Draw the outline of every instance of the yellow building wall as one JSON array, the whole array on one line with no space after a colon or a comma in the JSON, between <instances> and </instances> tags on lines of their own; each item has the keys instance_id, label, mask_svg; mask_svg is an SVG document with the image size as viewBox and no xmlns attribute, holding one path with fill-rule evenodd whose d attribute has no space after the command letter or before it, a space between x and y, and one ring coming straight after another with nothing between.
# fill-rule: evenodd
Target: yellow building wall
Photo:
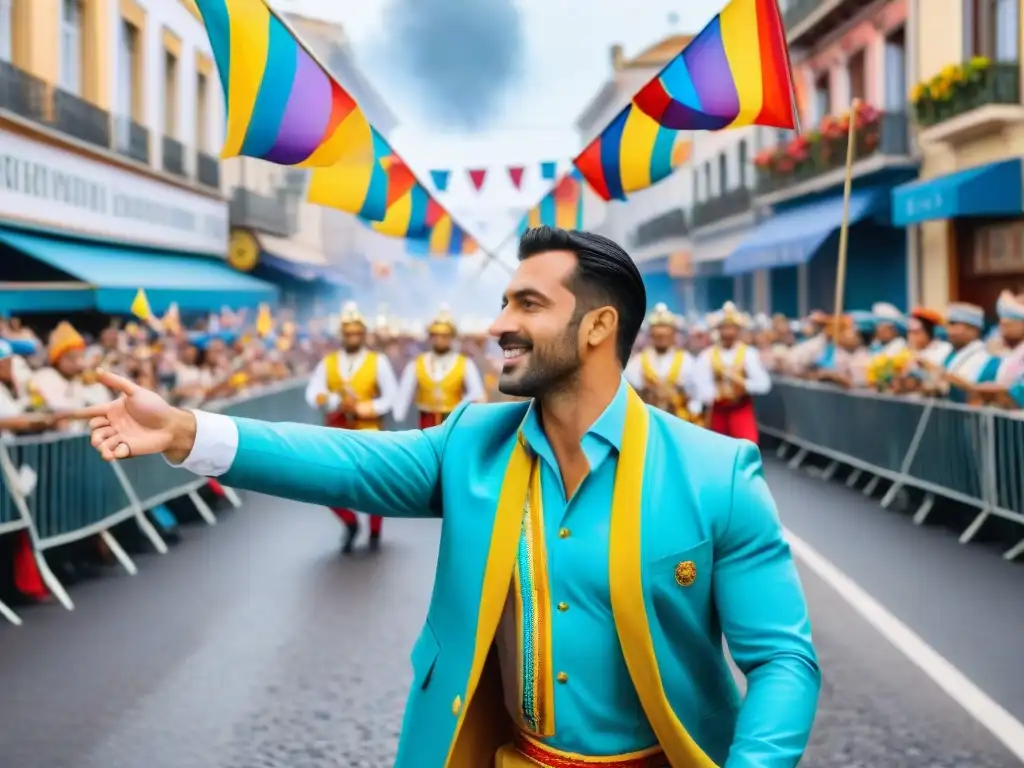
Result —
<instances>
[{"instance_id":1,"label":"yellow building wall","mask_svg":"<svg viewBox=\"0 0 1024 768\"><path fill-rule=\"evenodd\" d=\"M919 81L929 79L947 65L961 62L965 57L963 45L963 3L967 0L911 0L917 3L917 72ZM956 145L930 143L922 145L921 179L930 179L970 167L994 162L1011 157L1024 155L1024 124L1005 129L995 126L993 132ZM952 300L950 287L957 282L957 275L951 273L951 267L955 269L953 229L947 220L924 222L920 227L921 281L921 300L927 307L942 308ZM1024 21L1024 0L1021 17Z\"/></svg>"},{"instance_id":2,"label":"yellow building wall","mask_svg":"<svg viewBox=\"0 0 1024 768\"><path fill-rule=\"evenodd\" d=\"M19 68L52 85L58 85L60 66L60 0L15 0L13 8L13 63ZM110 91L112 52L110 15L105 0L84 0L83 7L82 54L85 65L82 81L82 96L103 109L110 109Z\"/></svg>"}]
</instances>

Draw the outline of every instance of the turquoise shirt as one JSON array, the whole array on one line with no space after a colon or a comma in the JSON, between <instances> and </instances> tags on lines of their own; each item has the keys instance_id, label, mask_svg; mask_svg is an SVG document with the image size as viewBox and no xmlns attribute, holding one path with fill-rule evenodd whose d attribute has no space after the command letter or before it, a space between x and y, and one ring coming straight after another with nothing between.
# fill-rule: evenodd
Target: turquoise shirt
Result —
<instances>
[{"instance_id":1,"label":"turquoise shirt","mask_svg":"<svg viewBox=\"0 0 1024 768\"><path fill-rule=\"evenodd\" d=\"M651 747L658 742L645 716L627 670L612 617L608 571L609 526L612 494L626 411L627 386L624 378L614 399L582 438L581 444L591 471L568 501L555 455L544 433L535 408L530 408L523 425L523 437L539 460L549 587L548 611L551 618L552 658L547 670L553 675L565 674L564 682L554 682L554 735L544 739L544 743L563 751L594 755L619 755Z\"/></svg>"}]
</instances>

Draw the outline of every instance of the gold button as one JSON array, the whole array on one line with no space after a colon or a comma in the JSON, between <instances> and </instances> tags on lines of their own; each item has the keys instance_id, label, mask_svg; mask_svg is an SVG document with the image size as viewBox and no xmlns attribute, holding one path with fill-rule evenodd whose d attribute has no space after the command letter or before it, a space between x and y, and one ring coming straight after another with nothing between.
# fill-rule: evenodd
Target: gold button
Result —
<instances>
[{"instance_id":1,"label":"gold button","mask_svg":"<svg viewBox=\"0 0 1024 768\"><path fill-rule=\"evenodd\" d=\"M558 610L564 612L568 610L569 606L566 602L559 602L557 605Z\"/></svg>"},{"instance_id":2,"label":"gold button","mask_svg":"<svg viewBox=\"0 0 1024 768\"><path fill-rule=\"evenodd\" d=\"M562 527L564 528L560 528L558 534L560 538L564 539L570 537L570 529Z\"/></svg>"},{"instance_id":3,"label":"gold button","mask_svg":"<svg viewBox=\"0 0 1024 768\"><path fill-rule=\"evenodd\" d=\"M452 705L452 715L458 715L461 710L462 703L461 698L458 694L454 699Z\"/></svg>"},{"instance_id":4,"label":"gold button","mask_svg":"<svg viewBox=\"0 0 1024 768\"><path fill-rule=\"evenodd\" d=\"M564 684L568 681L568 675L564 672L559 672L556 677L557 681Z\"/></svg>"}]
</instances>

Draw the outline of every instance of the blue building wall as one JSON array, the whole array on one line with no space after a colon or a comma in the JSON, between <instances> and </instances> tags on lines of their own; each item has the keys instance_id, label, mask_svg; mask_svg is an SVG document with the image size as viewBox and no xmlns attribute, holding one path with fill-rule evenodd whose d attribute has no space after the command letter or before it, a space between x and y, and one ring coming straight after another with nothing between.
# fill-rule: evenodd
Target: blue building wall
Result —
<instances>
[{"instance_id":1,"label":"blue building wall","mask_svg":"<svg viewBox=\"0 0 1024 768\"><path fill-rule=\"evenodd\" d=\"M870 222L861 223L850 228L849 237L846 280L843 303L843 310L868 309L874 302L888 302L903 310L907 310L907 267L905 230ZM832 235L808 264L808 300L810 309L819 309L829 312L834 310L839 237L838 232Z\"/></svg>"}]
</instances>

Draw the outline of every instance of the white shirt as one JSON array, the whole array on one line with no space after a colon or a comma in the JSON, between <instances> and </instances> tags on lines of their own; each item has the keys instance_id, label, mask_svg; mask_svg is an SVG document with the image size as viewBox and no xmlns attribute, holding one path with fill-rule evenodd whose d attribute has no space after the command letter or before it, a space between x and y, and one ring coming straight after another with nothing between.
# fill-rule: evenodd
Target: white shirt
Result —
<instances>
[{"instance_id":1,"label":"white shirt","mask_svg":"<svg viewBox=\"0 0 1024 768\"><path fill-rule=\"evenodd\" d=\"M385 415L391 409L397 389L396 378L392 367L386 355L378 353L376 357L377 363L377 387L380 395L371 402L375 416L379 417ZM341 405L341 396L329 391L325 358L316 367L307 385L305 399L310 408L317 409L321 408L317 401L321 395L326 395L327 401L324 407L328 411L336 411ZM350 355L343 350L338 353L342 376L347 378L354 374L365 361L367 350L363 349L354 355Z\"/></svg>"},{"instance_id":2,"label":"white shirt","mask_svg":"<svg viewBox=\"0 0 1024 768\"><path fill-rule=\"evenodd\" d=\"M403 421L414 403L418 389L418 356L406 366L403 372L393 404L393 415L396 421ZM460 403L480 401L484 398L484 388L482 379L478 368L473 360L465 355L465 370L463 380L464 396ZM425 353L427 371L433 381L440 382L449 374L459 358L459 353L451 351L442 355L431 352Z\"/></svg>"},{"instance_id":3,"label":"white shirt","mask_svg":"<svg viewBox=\"0 0 1024 768\"><path fill-rule=\"evenodd\" d=\"M672 348L661 354L652 348L648 348L633 356L628 362L624 371L625 378L635 390L640 391L648 387L643 364L645 356L652 370L664 381L667 377L676 354L679 350ZM689 401L687 407L691 414L700 414L703 410L703 402L698 389L696 371L696 359L688 352L682 349L683 359L677 381L672 382L676 388L685 393Z\"/></svg>"},{"instance_id":4,"label":"white shirt","mask_svg":"<svg viewBox=\"0 0 1024 768\"><path fill-rule=\"evenodd\" d=\"M733 368L739 344L729 349L719 346L709 348L704 350L697 359L697 384L701 400L706 404L712 404L718 398L712 361L714 350L718 349L722 365L726 368ZM744 376L746 392L750 395L761 395L770 392L772 384L770 376L764 367L757 349L747 344L743 359Z\"/></svg>"}]
</instances>

